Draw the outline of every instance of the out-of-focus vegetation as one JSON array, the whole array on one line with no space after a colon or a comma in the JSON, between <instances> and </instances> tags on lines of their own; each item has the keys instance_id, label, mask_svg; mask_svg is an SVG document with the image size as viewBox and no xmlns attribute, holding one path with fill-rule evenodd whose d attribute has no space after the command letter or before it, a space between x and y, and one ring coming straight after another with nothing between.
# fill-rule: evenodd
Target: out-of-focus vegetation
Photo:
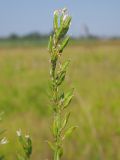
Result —
<instances>
[{"instance_id":1,"label":"out-of-focus vegetation","mask_svg":"<svg viewBox=\"0 0 120 160\"><path fill-rule=\"evenodd\" d=\"M7 37L0 37L0 47L30 47L34 47L47 46L48 40L49 40L49 36L53 34L53 32L52 32L49 34L42 34L38 32L34 32L32 33L31 33L24 35L21 36L14 33L10 35ZM104 44L109 41L110 42L113 44L115 41L115 45L117 41L119 45L120 37L108 37L110 38L105 37L101 37L94 35L90 35L86 36L79 36L78 38L74 37L71 37L71 42L72 46L74 44L79 44L77 45L82 44L88 44L92 45L91 44L95 45L97 43L98 45L99 41L101 45L101 42Z\"/></svg>"},{"instance_id":2,"label":"out-of-focus vegetation","mask_svg":"<svg viewBox=\"0 0 120 160\"><path fill-rule=\"evenodd\" d=\"M64 154L63 160L98 160L102 159L109 160L120 160L120 84L120 40L90 40L73 41L65 51L64 54L65 59L70 59L71 61L70 67L66 79L65 86L75 87L75 95L71 104L73 112L69 123L80 125L69 141L69 139L65 142L67 147L64 150L70 154ZM49 61L47 49L44 45L39 45L40 43L34 41L26 45L22 45L16 41L13 42L9 40L3 41L0 41L0 110L5 112L0 128L5 128L6 132L3 134L9 139L9 143L0 147L0 154L5 156L7 160L12 160L16 159L17 152L22 154L22 150L20 145L17 141L16 131L20 128L26 133L29 133L32 138L33 144L33 152L32 159L37 160L51 158L51 154L48 146L45 142L45 140L50 139L50 134L51 110L49 104L50 104L48 96L49 88L48 79L49 81L49 72L48 74ZM46 45L47 40L45 40Z\"/></svg>"}]
</instances>

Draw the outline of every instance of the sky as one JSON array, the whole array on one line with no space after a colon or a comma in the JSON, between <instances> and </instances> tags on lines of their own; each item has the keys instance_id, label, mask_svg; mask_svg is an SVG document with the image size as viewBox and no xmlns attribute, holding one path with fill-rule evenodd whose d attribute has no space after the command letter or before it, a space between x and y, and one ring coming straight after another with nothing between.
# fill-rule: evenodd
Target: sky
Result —
<instances>
[{"instance_id":1,"label":"sky","mask_svg":"<svg viewBox=\"0 0 120 160\"><path fill-rule=\"evenodd\" d=\"M96 35L103 36L120 36L120 0L0 0L0 37L8 36L9 35L13 33L20 34L18 35L23 35L31 32L35 32L48 33L52 30L53 18L53 13L55 9L57 9L67 7L71 16L72 16L72 22L69 34L74 36L78 36L82 34L84 26L86 26L89 28L89 32Z\"/></svg>"}]
</instances>

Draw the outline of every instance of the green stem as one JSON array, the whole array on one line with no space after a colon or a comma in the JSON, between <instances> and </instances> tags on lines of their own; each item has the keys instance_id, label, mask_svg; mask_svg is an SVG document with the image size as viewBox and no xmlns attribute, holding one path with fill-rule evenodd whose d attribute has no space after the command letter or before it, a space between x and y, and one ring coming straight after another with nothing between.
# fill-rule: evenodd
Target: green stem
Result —
<instances>
[{"instance_id":1,"label":"green stem","mask_svg":"<svg viewBox=\"0 0 120 160\"><path fill-rule=\"evenodd\" d=\"M55 68L54 68L52 77L54 84L53 90L54 100L55 109L54 114L54 118L55 122L57 125L57 133L55 137L54 136L55 142L54 140L55 147L54 156L54 160L60 160L60 150L59 152L60 148L60 144L61 140L60 134L61 120L61 115L60 110L58 104L59 103L58 98L58 87L56 83L56 71L55 73L56 69L56 65L55 64ZM56 63L57 65L57 60Z\"/></svg>"},{"instance_id":2,"label":"green stem","mask_svg":"<svg viewBox=\"0 0 120 160\"><path fill-rule=\"evenodd\" d=\"M63 65L64 70L62 71L60 62L59 61L61 54L66 45L67 45L69 38L66 39L66 36L65 36L68 30L70 25L71 18L72 17L68 16L64 19L63 18L65 14L66 17L65 11L67 9L63 9L63 10L61 13L63 14L59 17L58 12L59 13L58 11L54 12L54 32L53 36L50 37L49 46L48 44L49 48L48 47L51 57L51 66L50 73L52 84L52 97L54 109L53 107L54 118L53 127L54 142L53 146L54 150L53 160L60 160L62 155L62 149L63 151L62 144L62 135L61 131L62 123L62 108L64 108L60 105L62 102L62 98L60 93L59 95L59 88L62 83L64 80L66 71L66 67L64 66ZM59 20L62 22L59 25ZM58 26L60 27L55 27ZM59 19L57 18L61 18ZM64 96L63 97L64 99Z\"/></svg>"}]
</instances>

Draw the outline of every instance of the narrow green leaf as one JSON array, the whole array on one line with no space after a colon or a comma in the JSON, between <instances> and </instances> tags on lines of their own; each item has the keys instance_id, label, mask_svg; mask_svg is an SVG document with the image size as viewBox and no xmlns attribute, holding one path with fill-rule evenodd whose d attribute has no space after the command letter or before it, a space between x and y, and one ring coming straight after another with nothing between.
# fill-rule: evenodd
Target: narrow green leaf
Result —
<instances>
[{"instance_id":1,"label":"narrow green leaf","mask_svg":"<svg viewBox=\"0 0 120 160\"><path fill-rule=\"evenodd\" d=\"M67 113L63 122L61 130L63 130L66 126L68 122L70 115L70 111L68 114Z\"/></svg>"},{"instance_id":2,"label":"narrow green leaf","mask_svg":"<svg viewBox=\"0 0 120 160\"><path fill-rule=\"evenodd\" d=\"M59 157L62 157L63 153L63 148L61 146L58 151L59 153Z\"/></svg>"},{"instance_id":3,"label":"narrow green leaf","mask_svg":"<svg viewBox=\"0 0 120 160\"><path fill-rule=\"evenodd\" d=\"M66 61L61 67L61 69L58 73L56 77L57 84L58 86L61 85L65 78L66 72L66 70L69 64L69 61Z\"/></svg>"},{"instance_id":4,"label":"narrow green leaf","mask_svg":"<svg viewBox=\"0 0 120 160\"><path fill-rule=\"evenodd\" d=\"M52 132L53 130L53 135L56 136L58 132L58 128L56 119L54 119L53 123L53 127Z\"/></svg>"},{"instance_id":5,"label":"narrow green leaf","mask_svg":"<svg viewBox=\"0 0 120 160\"><path fill-rule=\"evenodd\" d=\"M32 142L29 136L27 138L26 136L27 147L26 145L27 150L27 154L29 158L32 153Z\"/></svg>"},{"instance_id":6,"label":"narrow green leaf","mask_svg":"<svg viewBox=\"0 0 120 160\"><path fill-rule=\"evenodd\" d=\"M63 23L63 19L64 15L62 14L60 18L60 25L61 27Z\"/></svg>"},{"instance_id":7,"label":"narrow green leaf","mask_svg":"<svg viewBox=\"0 0 120 160\"><path fill-rule=\"evenodd\" d=\"M59 50L59 53L62 53L67 44L68 44L69 40L69 36L67 36L63 41Z\"/></svg>"},{"instance_id":8,"label":"narrow green leaf","mask_svg":"<svg viewBox=\"0 0 120 160\"><path fill-rule=\"evenodd\" d=\"M64 99L64 92L62 92L59 96L59 100Z\"/></svg>"},{"instance_id":9,"label":"narrow green leaf","mask_svg":"<svg viewBox=\"0 0 120 160\"><path fill-rule=\"evenodd\" d=\"M64 62L61 68L62 71L67 69L68 66L70 62L68 59L66 62Z\"/></svg>"},{"instance_id":10,"label":"narrow green leaf","mask_svg":"<svg viewBox=\"0 0 120 160\"><path fill-rule=\"evenodd\" d=\"M21 156L22 155L17 155L17 159L20 160L26 160L25 157Z\"/></svg>"},{"instance_id":11,"label":"narrow green leaf","mask_svg":"<svg viewBox=\"0 0 120 160\"><path fill-rule=\"evenodd\" d=\"M26 144L25 137L24 139L22 135L21 135L19 136L18 137L19 141L23 147L27 145Z\"/></svg>"},{"instance_id":12,"label":"narrow green leaf","mask_svg":"<svg viewBox=\"0 0 120 160\"><path fill-rule=\"evenodd\" d=\"M63 32L62 34L63 30L63 27L61 25L58 29L57 33L56 34L57 39L59 40L64 37Z\"/></svg>"},{"instance_id":13,"label":"narrow green leaf","mask_svg":"<svg viewBox=\"0 0 120 160\"><path fill-rule=\"evenodd\" d=\"M57 84L58 86L61 85L65 78L66 72L67 71L62 71L64 72L61 72L59 76L57 78Z\"/></svg>"},{"instance_id":14,"label":"narrow green leaf","mask_svg":"<svg viewBox=\"0 0 120 160\"><path fill-rule=\"evenodd\" d=\"M68 16L65 20L63 24L63 28L69 28L71 21L72 17L70 16Z\"/></svg>"},{"instance_id":15,"label":"narrow green leaf","mask_svg":"<svg viewBox=\"0 0 120 160\"><path fill-rule=\"evenodd\" d=\"M58 27L58 11L55 11L54 14L54 27L55 33L57 31Z\"/></svg>"},{"instance_id":16,"label":"narrow green leaf","mask_svg":"<svg viewBox=\"0 0 120 160\"><path fill-rule=\"evenodd\" d=\"M50 54L52 52L52 48L53 42L52 36L50 36L48 46L48 50Z\"/></svg>"},{"instance_id":17,"label":"narrow green leaf","mask_svg":"<svg viewBox=\"0 0 120 160\"><path fill-rule=\"evenodd\" d=\"M57 36L58 40L59 40L65 37L66 33L67 33L69 28L66 28L60 27L57 32Z\"/></svg>"},{"instance_id":18,"label":"narrow green leaf","mask_svg":"<svg viewBox=\"0 0 120 160\"><path fill-rule=\"evenodd\" d=\"M64 20L65 21L61 20L61 24L59 28L58 29L57 33L56 34L59 41L60 39L64 38L67 33L68 32L71 21L72 17L70 16L69 16ZM62 20L62 17L61 18Z\"/></svg>"},{"instance_id":19,"label":"narrow green leaf","mask_svg":"<svg viewBox=\"0 0 120 160\"><path fill-rule=\"evenodd\" d=\"M51 57L51 62L54 63L57 61L57 54L52 54Z\"/></svg>"},{"instance_id":20,"label":"narrow green leaf","mask_svg":"<svg viewBox=\"0 0 120 160\"><path fill-rule=\"evenodd\" d=\"M73 132L77 127L78 126L75 126L71 127L65 132L63 137L62 140L63 140L68 137L71 136L71 135Z\"/></svg>"},{"instance_id":21,"label":"narrow green leaf","mask_svg":"<svg viewBox=\"0 0 120 160\"><path fill-rule=\"evenodd\" d=\"M53 145L50 141L46 141L50 147L54 152L55 148L54 143Z\"/></svg>"},{"instance_id":22,"label":"narrow green leaf","mask_svg":"<svg viewBox=\"0 0 120 160\"><path fill-rule=\"evenodd\" d=\"M70 90L65 96L64 100L64 104L63 109L67 107L70 103L72 99L73 95L73 93L74 89Z\"/></svg>"}]
</instances>

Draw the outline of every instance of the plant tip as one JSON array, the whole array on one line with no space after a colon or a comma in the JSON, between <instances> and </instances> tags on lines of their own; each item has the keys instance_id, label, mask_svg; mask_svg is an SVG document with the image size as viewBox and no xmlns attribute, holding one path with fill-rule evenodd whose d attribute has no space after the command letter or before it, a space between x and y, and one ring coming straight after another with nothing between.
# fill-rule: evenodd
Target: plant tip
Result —
<instances>
[{"instance_id":1,"label":"plant tip","mask_svg":"<svg viewBox=\"0 0 120 160\"><path fill-rule=\"evenodd\" d=\"M20 129L16 131L18 137L20 137L22 134L21 129Z\"/></svg>"},{"instance_id":2,"label":"plant tip","mask_svg":"<svg viewBox=\"0 0 120 160\"><path fill-rule=\"evenodd\" d=\"M5 136L0 142L0 144L7 144L8 142L7 138Z\"/></svg>"}]
</instances>

